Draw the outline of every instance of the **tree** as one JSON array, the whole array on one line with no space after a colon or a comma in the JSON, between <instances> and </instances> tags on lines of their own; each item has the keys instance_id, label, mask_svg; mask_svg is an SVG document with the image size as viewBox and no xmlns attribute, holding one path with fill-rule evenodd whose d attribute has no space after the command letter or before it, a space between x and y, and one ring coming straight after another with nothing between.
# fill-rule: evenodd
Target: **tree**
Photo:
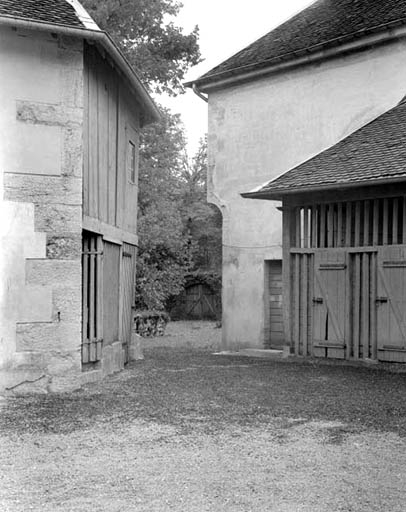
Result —
<instances>
[{"instance_id":1,"label":"tree","mask_svg":"<svg viewBox=\"0 0 406 512\"><path fill-rule=\"evenodd\" d=\"M183 218L187 222L188 232L195 247L193 258L194 269L210 270L219 272L221 268L222 254L222 215L219 209L214 205L207 203L207 168L208 164L207 157L207 136L201 140L197 152L192 161L191 165L187 166L182 173L183 185L182 200L181 209Z\"/></svg>"},{"instance_id":2,"label":"tree","mask_svg":"<svg viewBox=\"0 0 406 512\"><path fill-rule=\"evenodd\" d=\"M178 0L83 0L82 3L101 28L109 33L121 49L131 64L139 73L151 90L157 93L163 92L173 95L183 92L182 82L189 67L202 62L198 42L198 26L190 34L184 34L181 28L175 25L171 18L175 18L182 6Z\"/></svg>"},{"instance_id":3,"label":"tree","mask_svg":"<svg viewBox=\"0 0 406 512\"><path fill-rule=\"evenodd\" d=\"M186 150L186 143L179 115L174 115L162 108L162 121L148 127L141 135L140 157L138 233L139 237L139 255L137 263L137 278L136 293L137 307L151 309L163 309L169 297L180 293L183 288L185 276L192 266L192 246L183 220L180 206L182 191L181 175L187 165Z\"/></svg>"}]
</instances>

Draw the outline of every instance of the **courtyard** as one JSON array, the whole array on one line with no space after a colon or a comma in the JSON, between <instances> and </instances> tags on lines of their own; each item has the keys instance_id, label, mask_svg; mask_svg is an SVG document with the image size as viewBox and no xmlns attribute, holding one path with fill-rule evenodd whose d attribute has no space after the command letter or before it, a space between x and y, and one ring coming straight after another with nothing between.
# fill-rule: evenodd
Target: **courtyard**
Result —
<instances>
[{"instance_id":1,"label":"courtyard","mask_svg":"<svg viewBox=\"0 0 406 512\"><path fill-rule=\"evenodd\" d=\"M2 399L0 403L0 509L5 512L39 511L43 512L72 511L245 511L330 512L343 511L404 511L406 499L406 374L372 369L213 354L218 350L221 331L211 322L173 322L164 337L144 340L145 359L132 364L124 371L73 393Z\"/></svg>"}]
</instances>

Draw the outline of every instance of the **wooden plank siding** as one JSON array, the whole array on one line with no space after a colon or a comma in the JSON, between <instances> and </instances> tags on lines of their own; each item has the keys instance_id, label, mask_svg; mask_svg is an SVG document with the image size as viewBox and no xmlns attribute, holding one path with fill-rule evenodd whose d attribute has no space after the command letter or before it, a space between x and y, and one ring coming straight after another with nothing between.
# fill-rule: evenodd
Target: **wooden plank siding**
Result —
<instances>
[{"instance_id":1,"label":"wooden plank siding","mask_svg":"<svg viewBox=\"0 0 406 512\"><path fill-rule=\"evenodd\" d=\"M403 188L399 188L393 195L385 194L385 187L381 197L362 196L321 202L304 201L301 205L290 198L283 204L284 218L284 229L291 229L287 234L284 230L284 296L289 299L289 304L284 304L285 316L285 332L291 333L291 344L296 355L370 361L406 362L406 199Z\"/></svg>"},{"instance_id":2,"label":"wooden plank siding","mask_svg":"<svg viewBox=\"0 0 406 512\"><path fill-rule=\"evenodd\" d=\"M129 180L127 161L129 140L133 139L137 154L139 145L138 134L140 126L139 111L136 100L122 83L122 79L111 65L98 52L93 46L85 45L84 101L86 114L86 120L84 126L84 178L83 207L84 215L132 233L136 233L137 201L137 185Z\"/></svg>"}]
</instances>

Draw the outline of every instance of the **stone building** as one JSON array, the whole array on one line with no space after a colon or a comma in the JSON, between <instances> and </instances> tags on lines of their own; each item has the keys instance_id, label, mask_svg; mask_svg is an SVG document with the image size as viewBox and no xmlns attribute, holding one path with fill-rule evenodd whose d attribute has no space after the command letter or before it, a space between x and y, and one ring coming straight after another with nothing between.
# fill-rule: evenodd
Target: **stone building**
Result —
<instances>
[{"instance_id":1,"label":"stone building","mask_svg":"<svg viewBox=\"0 0 406 512\"><path fill-rule=\"evenodd\" d=\"M76 0L1 0L0 5L0 66L2 78L0 85L0 208L1 212L0 275L0 392L40 392L69 390L122 368L127 357L131 330L131 311L137 241L136 229L138 161L138 130L146 123L158 119L159 114L145 88L109 36L98 27Z\"/></svg>"},{"instance_id":2,"label":"stone building","mask_svg":"<svg viewBox=\"0 0 406 512\"><path fill-rule=\"evenodd\" d=\"M288 341L283 331L282 282L282 215L279 202L243 198L241 194L255 189L324 151L397 105L405 95L406 68L403 64L406 56L406 1L342 0L319 0L288 21L190 84L200 94L207 94L209 113L208 146L209 160L208 199L223 211L223 345L224 349L279 347Z\"/></svg>"}]
</instances>

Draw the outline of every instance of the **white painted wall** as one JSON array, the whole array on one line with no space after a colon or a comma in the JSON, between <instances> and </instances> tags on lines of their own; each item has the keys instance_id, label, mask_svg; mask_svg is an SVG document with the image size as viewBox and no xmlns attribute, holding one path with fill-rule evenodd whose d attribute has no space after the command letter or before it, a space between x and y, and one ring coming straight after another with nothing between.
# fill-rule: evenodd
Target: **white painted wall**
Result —
<instances>
[{"instance_id":1,"label":"white painted wall","mask_svg":"<svg viewBox=\"0 0 406 512\"><path fill-rule=\"evenodd\" d=\"M242 199L239 194L253 189L326 149L397 104L406 94L406 40L355 55L340 58L276 75L209 94L209 185L208 198L222 209L224 221L223 238L224 247L223 280L223 348L258 347L263 346L264 314L264 259L281 259L281 213L276 209L277 203L265 201Z\"/></svg>"}]
</instances>

